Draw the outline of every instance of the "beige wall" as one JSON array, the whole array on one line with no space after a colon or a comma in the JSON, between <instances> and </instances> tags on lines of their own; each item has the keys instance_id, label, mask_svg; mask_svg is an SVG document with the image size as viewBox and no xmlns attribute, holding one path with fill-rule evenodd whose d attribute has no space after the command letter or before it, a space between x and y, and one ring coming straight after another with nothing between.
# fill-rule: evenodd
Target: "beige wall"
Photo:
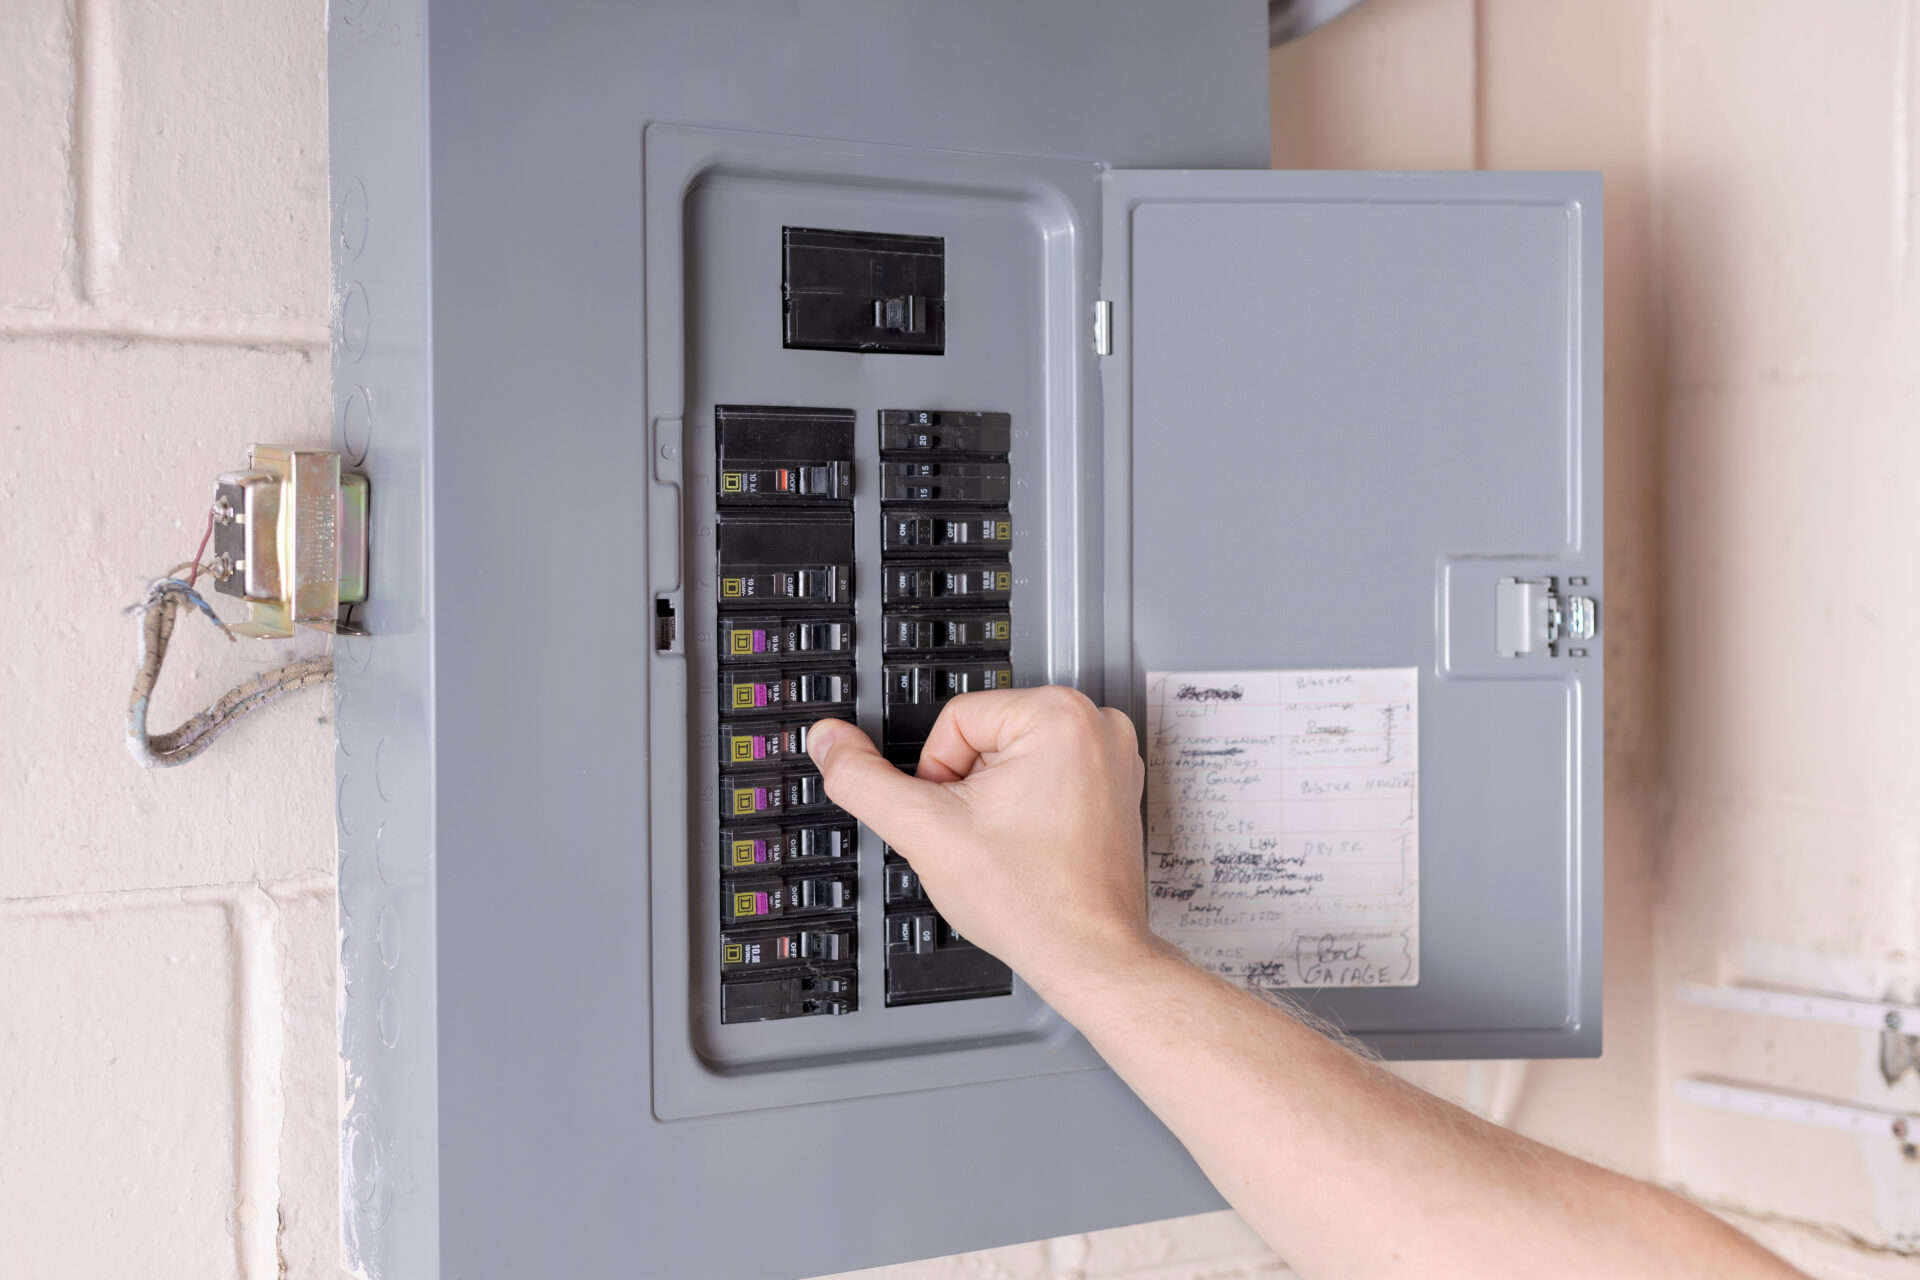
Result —
<instances>
[{"instance_id":1,"label":"beige wall","mask_svg":"<svg viewBox=\"0 0 1920 1280\"><path fill-rule=\"evenodd\" d=\"M1915 0L1372 0L1356 13L1275 55L1275 163L1292 167L1598 167L1607 173L1608 792L1607 1055L1593 1063L1413 1067L1415 1078L1571 1150L1685 1186L1828 1276L1894 1274L1889 1245L1920 1247L1920 1168L1887 1143L1673 1102L1673 1081L1699 1073L1920 1110L1920 1083L1879 1085L1870 1034L1675 1005L1675 979L1760 980L1880 998L1920 999L1920 670L1904 652L1920 627L1908 510L1920 471L1915 249ZM323 5L317 0L6 0L0 9L0 437L9 445L0 611L0 1241L1 1270L40 1277L336 1277L329 706L320 697L267 713L186 771L140 775L117 744L132 635L120 613L150 574L192 551L209 479L259 437L323 440L328 432ZM1218 1214L882 1270L893 1278L1220 1280L1284 1272L1235 1217ZM231 649L187 624L156 713L170 720L270 656Z\"/></svg>"},{"instance_id":2,"label":"beige wall","mask_svg":"<svg viewBox=\"0 0 1920 1280\"><path fill-rule=\"evenodd\" d=\"M1676 1005L1669 996L1672 979L1749 980L1915 1003L1920 989L1920 675L1910 640L1920 623L1911 510L1920 471L1920 271L1915 264L1916 6L1890 1L1820 6L1817 26L1785 6L1673 4L1658 12L1649 42L1659 111L1652 134L1663 378L1660 392L1669 821L1661 848L1657 940L1662 1084L1693 1073L1753 1080L1812 1094L1920 1111L1920 1078L1888 1091L1875 1070L1871 1034ZM1920 1161L1904 1159L1891 1139L1796 1127L1677 1102L1662 1088L1662 1172L1708 1200L1830 1225L1864 1241L1920 1249Z\"/></svg>"}]
</instances>

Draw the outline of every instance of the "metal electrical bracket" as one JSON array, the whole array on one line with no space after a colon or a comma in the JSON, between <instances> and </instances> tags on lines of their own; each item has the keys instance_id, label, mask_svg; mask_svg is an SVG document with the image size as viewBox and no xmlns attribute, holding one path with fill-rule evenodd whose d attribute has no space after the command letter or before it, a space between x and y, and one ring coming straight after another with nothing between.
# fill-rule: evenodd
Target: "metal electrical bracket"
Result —
<instances>
[{"instance_id":1,"label":"metal electrical bracket","mask_svg":"<svg viewBox=\"0 0 1920 1280\"><path fill-rule=\"evenodd\" d=\"M1849 1026L1880 1033L1880 1071L1890 1087L1909 1070L1920 1071L1920 1008L1891 1003L1753 987L1679 983L1675 993L1682 1001L1738 1012L1787 1017Z\"/></svg>"},{"instance_id":2,"label":"metal electrical bracket","mask_svg":"<svg viewBox=\"0 0 1920 1280\"><path fill-rule=\"evenodd\" d=\"M1902 1154L1909 1160L1920 1158L1920 1150L1914 1143L1916 1118L1910 1114L1713 1079L1689 1078L1676 1083L1676 1095L1683 1101L1765 1117L1842 1130L1865 1136L1884 1134L1900 1146Z\"/></svg>"},{"instance_id":3,"label":"metal electrical bracket","mask_svg":"<svg viewBox=\"0 0 1920 1280\"><path fill-rule=\"evenodd\" d=\"M220 593L246 600L250 618L231 629L238 634L266 638L288 638L297 624L328 632L353 632L339 621L341 608L367 599L369 490L366 476L343 470L338 452L254 445L249 449L249 470L219 476L213 510L214 557L209 568Z\"/></svg>"}]
</instances>

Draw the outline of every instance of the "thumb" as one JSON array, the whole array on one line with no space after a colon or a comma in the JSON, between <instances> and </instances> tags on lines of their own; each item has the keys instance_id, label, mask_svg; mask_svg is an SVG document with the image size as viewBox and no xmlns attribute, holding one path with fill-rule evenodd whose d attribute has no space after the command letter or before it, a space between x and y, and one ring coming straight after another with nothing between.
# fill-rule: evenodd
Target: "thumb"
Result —
<instances>
[{"instance_id":1,"label":"thumb","mask_svg":"<svg viewBox=\"0 0 1920 1280\"><path fill-rule=\"evenodd\" d=\"M914 836L941 821L954 801L937 784L913 778L885 759L864 732L846 722L827 718L810 727L806 750L820 772L828 798L878 833L889 844L916 843Z\"/></svg>"}]
</instances>

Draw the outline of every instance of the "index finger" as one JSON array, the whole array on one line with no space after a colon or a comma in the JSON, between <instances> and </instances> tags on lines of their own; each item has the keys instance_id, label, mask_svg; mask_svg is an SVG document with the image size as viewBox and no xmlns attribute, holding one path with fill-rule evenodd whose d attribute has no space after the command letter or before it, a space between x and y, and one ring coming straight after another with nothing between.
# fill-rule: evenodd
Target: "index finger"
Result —
<instances>
[{"instance_id":1,"label":"index finger","mask_svg":"<svg viewBox=\"0 0 1920 1280\"><path fill-rule=\"evenodd\" d=\"M983 755L1003 751L1042 719L1055 714L1097 714L1097 708L1080 692L1056 685L1037 689L982 691L962 694L945 703L922 749L915 775L941 784L958 781L969 775L978 765Z\"/></svg>"}]
</instances>

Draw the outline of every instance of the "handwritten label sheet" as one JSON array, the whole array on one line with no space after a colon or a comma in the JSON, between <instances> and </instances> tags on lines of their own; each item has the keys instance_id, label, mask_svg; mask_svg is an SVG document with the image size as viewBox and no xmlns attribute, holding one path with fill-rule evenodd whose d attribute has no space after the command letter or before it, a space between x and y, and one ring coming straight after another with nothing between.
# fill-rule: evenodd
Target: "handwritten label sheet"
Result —
<instances>
[{"instance_id":1,"label":"handwritten label sheet","mask_svg":"<svg viewBox=\"0 0 1920 1280\"><path fill-rule=\"evenodd\" d=\"M1204 966L1255 989L1417 985L1419 975L1418 671L1401 669L1148 673L1147 829L1150 926Z\"/></svg>"}]
</instances>

